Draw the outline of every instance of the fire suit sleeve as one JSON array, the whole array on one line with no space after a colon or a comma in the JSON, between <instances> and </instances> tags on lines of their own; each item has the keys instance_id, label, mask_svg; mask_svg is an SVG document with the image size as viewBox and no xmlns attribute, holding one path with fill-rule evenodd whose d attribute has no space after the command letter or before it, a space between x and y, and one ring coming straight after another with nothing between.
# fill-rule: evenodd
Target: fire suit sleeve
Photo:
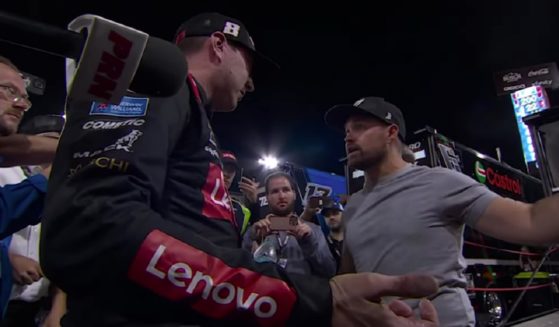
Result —
<instances>
[{"instance_id":1,"label":"fire suit sleeve","mask_svg":"<svg viewBox=\"0 0 559 327\"><path fill-rule=\"evenodd\" d=\"M46 190L47 181L45 177L39 174L28 178L17 184L11 184L0 188L0 239L10 235L15 232L29 225L33 225L39 223L43 207Z\"/></svg>"},{"instance_id":2,"label":"fire suit sleeve","mask_svg":"<svg viewBox=\"0 0 559 327\"><path fill-rule=\"evenodd\" d=\"M133 315L139 320L187 320L190 314L209 321L226 320L262 326L317 324L326 325L330 324L332 300L328 280L286 274L272 264L256 264L249 253L241 249L218 246L209 239L178 224L159 208L165 199L166 175L169 156L189 117L188 88L171 98L125 98L120 106L92 104L68 104L66 125L61 138L50 181L41 242L41 263L46 276L67 293L69 298L90 297L103 293L113 310Z\"/></svg>"}]
</instances>

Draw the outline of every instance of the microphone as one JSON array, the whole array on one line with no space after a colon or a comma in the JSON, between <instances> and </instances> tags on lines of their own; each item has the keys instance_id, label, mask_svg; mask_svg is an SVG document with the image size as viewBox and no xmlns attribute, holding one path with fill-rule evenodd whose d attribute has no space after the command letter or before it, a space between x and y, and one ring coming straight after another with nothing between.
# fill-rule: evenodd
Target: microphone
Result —
<instances>
[{"instance_id":1,"label":"microphone","mask_svg":"<svg viewBox=\"0 0 559 327\"><path fill-rule=\"evenodd\" d=\"M90 15L82 15L69 24L71 31L6 13L0 11L0 40L38 51L74 60L67 60L68 98L81 101L104 101L115 104L119 104L127 89L149 96L173 96L184 84L187 73L187 65L183 54L174 44L98 16Z\"/></svg>"}]
</instances>

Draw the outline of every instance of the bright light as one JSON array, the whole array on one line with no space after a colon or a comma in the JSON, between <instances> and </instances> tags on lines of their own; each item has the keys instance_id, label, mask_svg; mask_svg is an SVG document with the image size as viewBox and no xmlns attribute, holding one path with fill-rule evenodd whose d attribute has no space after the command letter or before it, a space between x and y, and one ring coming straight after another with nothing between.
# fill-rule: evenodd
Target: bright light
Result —
<instances>
[{"instance_id":1,"label":"bright light","mask_svg":"<svg viewBox=\"0 0 559 327\"><path fill-rule=\"evenodd\" d=\"M278 164L279 164L278 159L272 156L267 155L262 158L258 160L258 163L263 166L267 169L272 169L277 168Z\"/></svg>"}]
</instances>

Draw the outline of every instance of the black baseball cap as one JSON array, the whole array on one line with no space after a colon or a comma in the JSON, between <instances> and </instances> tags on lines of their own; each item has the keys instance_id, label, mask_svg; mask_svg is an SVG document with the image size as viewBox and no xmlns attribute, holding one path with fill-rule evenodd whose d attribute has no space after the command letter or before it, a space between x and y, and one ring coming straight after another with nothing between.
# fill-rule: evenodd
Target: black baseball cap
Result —
<instances>
[{"instance_id":1,"label":"black baseball cap","mask_svg":"<svg viewBox=\"0 0 559 327\"><path fill-rule=\"evenodd\" d=\"M232 165L236 168L239 168L238 161L234 153L230 151L222 151L221 158L223 164L226 165Z\"/></svg>"},{"instance_id":2,"label":"black baseball cap","mask_svg":"<svg viewBox=\"0 0 559 327\"><path fill-rule=\"evenodd\" d=\"M403 142L406 136L406 131L404 118L400 109L393 104L386 101L380 97L366 97L358 100L353 104L347 104L337 105L329 109L324 116L325 121L327 125L335 129L343 131L345 123L350 116L356 114L369 114L389 124L396 124L399 128L399 135Z\"/></svg>"},{"instance_id":3,"label":"black baseball cap","mask_svg":"<svg viewBox=\"0 0 559 327\"><path fill-rule=\"evenodd\" d=\"M20 134L34 135L51 132L56 132L61 133L65 122L65 120L62 116L56 115L39 115L32 118L20 126L19 131Z\"/></svg>"},{"instance_id":4,"label":"black baseball cap","mask_svg":"<svg viewBox=\"0 0 559 327\"><path fill-rule=\"evenodd\" d=\"M179 45L186 37L205 36L209 36L216 32L220 32L224 34L228 40L240 45L247 49L254 54L255 65L259 70L263 67L275 70L279 69L279 65L269 58L256 50L254 42L245 26L240 20L217 13L203 13L195 16L184 22L178 29L174 38L175 44Z\"/></svg>"},{"instance_id":5,"label":"black baseball cap","mask_svg":"<svg viewBox=\"0 0 559 327\"><path fill-rule=\"evenodd\" d=\"M327 201L322 207L322 212L326 211L327 210L335 210L343 212L344 210L343 206L339 201L335 200L330 200L332 201Z\"/></svg>"}]
</instances>

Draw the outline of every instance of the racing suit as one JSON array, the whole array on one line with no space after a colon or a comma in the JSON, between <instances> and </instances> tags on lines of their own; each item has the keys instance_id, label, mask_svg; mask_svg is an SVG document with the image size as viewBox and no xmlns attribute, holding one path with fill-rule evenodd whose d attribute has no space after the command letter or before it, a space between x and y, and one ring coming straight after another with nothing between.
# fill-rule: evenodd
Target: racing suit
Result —
<instances>
[{"instance_id":1,"label":"racing suit","mask_svg":"<svg viewBox=\"0 0 559 327\"><path fill-rule=\"evenodd\" d=\"M173 97L163 98L128 95L117 105L97 103L68 103L66 125L61 137L50 180L41 244L40 258L45 275L68 294L68 314L63 320L63 326L174 326L193 323L205 325L255 325L266 326L315 324L330 325L332 301L328 280L299 275L288 275L275 264L255 264L250 253L238 248L239 237L229 195L224 185L219 149L209 121L210 115L203 90L191 75L185 86Z\"/></svg>"}]
</instances>

